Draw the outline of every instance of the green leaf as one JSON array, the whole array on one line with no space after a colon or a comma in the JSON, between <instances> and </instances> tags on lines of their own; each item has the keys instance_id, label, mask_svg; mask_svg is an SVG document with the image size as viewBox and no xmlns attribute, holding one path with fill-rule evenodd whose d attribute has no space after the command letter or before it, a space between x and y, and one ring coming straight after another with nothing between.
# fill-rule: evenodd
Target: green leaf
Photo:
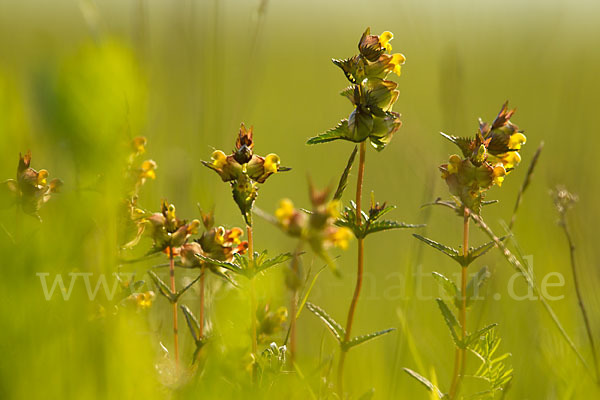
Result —
<instances>
[{"instance_id":1,"label":"green leaf","mask_svg":"<svg viewBox=\"0 0 600 400\"><path fill-rule=\"evenodd\" d=\"M267 259L267 251L265 250L257 257L255 257L255 272L257 273L262 272L272 267L285 262L293 258L292 254L288 252L288 253L279 254L279 255L273 258Z\"/></svg>"},{"instance_id":2,"label":"green leaf","mask_svg":"<svg viewBox=\"0 0 600 400\"><path fill-rule=\"evenodd\" d=\"M306 306L307 308L320 319L321 319L330 331L339 342L342 343L346 333L343 327L339 324L321 308L307 301Z\"/></svg>"},{"instance_id":3,"label":"green leaf","mask_svg":"<svg viewBox=\"0 0 600 400\"><path fill-rule=\"evenodd\" d=\"M471 152L470 145L472 141L471 139L462 137L459 137L448 135L442 132L440 132L441 135L459 147L464 157L469 157L471 156Z\"/></svg>"},{"instance_id":4,"label":"green leaf","mask_svg":"<svg viewBox=\"0 0 600 400\"><path fill-rule=\"evenodd\" d=\"M167 284L158 277L153 271L149 270L147 272L155 284L160 294L161 294L165 297L172 303L176 302L173 300L175 295L171 290Z\"/></svg>"},{"instance_id":5,"label":"green leaf","mask_svg":"<svg viewBox=\"0 0 600 400\"><path fill-rule=\"evenodd\" d=\"M348 177L352 167L358 150L358 146L355 146L349 158L346 166L339 181L337 189L334 195L333 200L340 200L347 186Z\"/></svg>"},{"instance_id":6,"label":"green leaf","mask_svg":"<svg viewBox=\"0 0 600 400\"><path fill-rule=\"evenodd\" d=\"M239 265L229 262L216 260L205 256L201 254L196 254L195 256L200 259L200 260L210 264L222 267L230 271L240 274L244 273L242 269Z\"/></svg>"},{"instance_id":7,"label":"green leaf","mask_svg":"<svg viewBox=\"0 0 600 400\"><path fill-rule=\"evenodd\" d=\"M494 328L498 325L497 323L493 323L467 336L467 337L465 341L465 346L467 347L473 343L485 334L490 330Z\"/></svg>"},{"instance_id":8,"label":"green leaf","mask_svg":"<svg viewBox=\"0 0 600 400\"><path fill-rule=\"evenodd\" d=\"M434 393L441 399L445 398L445 395L434 385L426 378L416 372L412 370L407 368L403 368L404 371L409 375L415 379L420 383L426 387L429 391Z\"/></svg>"},{"instance_id":9,"label":"green leaf","mask_svg":"<svg viewBox=\"0 0 600 400\"><path fill-rule=\"evenodd\" d=\"M483 255L487 253L488 251L496 246L496 242L495 241L491 241L489 242L484 244L476 248L473 248L469 249L468 259L467 257L468 264L471 264L474 260ZM509 236L510 235L506 235L498 239L502 241L506 240Z\"/></svg>"},{"instance_id":10,"label":"green leaf","mask_svg":"<svg viewBox=\"0 0 600 400\"><path fill-rule=\"evenodd\" d=\"M479 293L479 290L484 283L488 280L491 275L487 266L483 266L469 281L467 285L466 292L466 306L469 307L472 303L475 298ZM456 308L460 308L462 300L459 292L455 301Z\"/></svg>"},{"instance_id":11,"label":"green leaf","mask_svg":"<svg viewBox=\"0 0 600 400\"><path fill-rule=\"evenodd\" d=\"M183 313L185 318L191 334L196 344L197 343L202 340L202 336L200 334L201 329L200 324L189 308L185 305L181 305L180 307Z\"/></svg>"},{"instance_id":12,"label":"green leaf","mask_svg":"<svg viewBox=\"0 0 600 400\"><path fill-rule=\"evenodd\" d=\"M329 142L340 139L349 140L350 134L348 123L348 119L344 119L335 127L317 136L310 138L307 142L307 144L311 145Z\"/></svg>"},{"instance_id":13,"label":"green leaf","mask_svg":"<svg viewBox=\"0 0 600 400\"><path fill-rule=\"evenodd\" d=\"M347 350L357 346L371 340L388 333L395 330L395 328L389 328L384 330L365 335L358 336L351 339L347 342L344 342L342 346L345 350Z\"/></svg>"},{"instance_id":14,"label":"green leaf","mask_svg":"<svg viewBox=\"0 0 600 400\"><path fill-rule=\"evenodd\" d=\"M453 313L442 299L436 299L437 302L443 317L449 329L454 342L456 346L462 349L464 346L462 341L459 337L457 331L461 331L461 326Z\"/></svg>"},{"instance_id":15,"label":"green leaf","mask_svg":"<svg viewBox=\"0 0 600 400\"><path fill-rule=\"evenodd\" d=\"M409 224L402 222L393 221L387 220L384 220L370 223L366 231L365 236L374 233L394 229L404 229L424 227L424 224Z\"/></svg>"},{"instance_id":16,"label":"green leaf","mask_svg":"<svg viewBox=\"0 0 600 400\"><path fill-rule=\"evenodd\" d=\"M340 95L349 99L352 104L356 106L357 103L355 97L355 88L358 86L352 85L340 91Z\"/></svg>"},{"instance_id":17,"label":"green leaf","mask_svg":"<svg viewBox=\"0 0 600 400\"><path fill-rule=\"evenodd\" d=\"M417 234L413 234L414 237L422 241L432 247L440 251L453 259L462 265L462 257L459 253L459 251L451 247L444 245L433 240L422 236Z\"/></svg>"},{"instance_id":18,"label":"green leaf","mask_svg":"<svg viewBox=\"0 0 600 400\"><path fill-rule=\"evenodd\" d=\"M459 290L455 283L444 275L440 273L433 271L432 276L448 296L454 299L459 295Z\"/></svg>"},{"instance_id":19,"label":"green leaf","mask_svg":"<svg viewBox=\"0 0 600 400\"><path fill-rule=\"evenodd\" d=\"M316 273L312 280L310 285L307 290L301 302L299 303L297 312L295 318L298 319L303 308L306 303L309 296L320 274L326 267L323 267Z\"/></svg>"}]
</instances>

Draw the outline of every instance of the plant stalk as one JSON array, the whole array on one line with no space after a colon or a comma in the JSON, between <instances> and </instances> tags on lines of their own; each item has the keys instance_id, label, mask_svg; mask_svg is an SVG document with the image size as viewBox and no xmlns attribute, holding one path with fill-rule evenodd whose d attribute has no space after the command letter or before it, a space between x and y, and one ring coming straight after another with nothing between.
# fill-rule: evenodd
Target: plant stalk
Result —
<instances>
[{"instance_id":1,"label":"plant stalk","mask_svg":"<svg viewBox=\"0 0 600 400\"><path fill-rule=\"evenodd\" d=\"M581 292L579 282L575 253L575 246L567 224L566 215L562 213L561 218L561 224L569 246L570 256L570 261L572 272L574 285L579 305L586 329L586 331L590 344L596 376L596 383L600 386L600 370L598 362L595 344L587 311Z\"/></svg>"},{"instance_id":2,"label":"plant stalk","mask_svg":"<svg viewBox=\"0 0 600 400\"><path fill-rule=\"evenodd\" d=\"M455 399L459 392L462 378L463 378L466 366L466 349L456 349L455 354L454 371L450 390L449 394L451 399ZM459 322L461 326L461 337L464 342L466 336L466 300L467 278L467 265L461 265L461 305L459 315ZM470 212L466 207L464 208L463 229L463 255L466 261L469 252L468 248L469 242L469 228Z\"/></svg>"},{"instance_id":3,"label":"plant stalk","mask_svg":"<svg viewBox=\"0 0 600 400\"><path fill-rule=\"evenodd\" d=\"M298 288L293 288L290 303L290 334L289 338L290 356L290 365L293 367L296 357L296 330L297 326L296 317L298 306ZM302 241L299 241L298 245L294 253L291 265L292 273L295 278L299 275L299 259L302 247Z\"/></svg>"},{"instance_id":4,"label":"plant stalk","mask_svg":"<svg viewBox=\"0 0 600 400\"><path fill-rule=\"evenodd\" d=\"M200 287L199 292L200 302L199 307L200 305L199 316L199 335L201 338L204 334L204 330L205 308L205 267L203 262L201 269Z\"/></svg>"},{"instance_id":5,"label":"plant stalk","mask_svg":"<svg viewBox=\"0 0 600 400\"><path fill-rule=\"evenodd\" d=\"M258 344L257 341L257 324L256 317L257 307L256 292L254 282L254 277L250 281L251 315L251 332L252 352L256 357L257 353ZM253 240L253 231L251 226L247 225L248 246L249 258L252 265L254 261ZM254 265L251 266L254 268Z\"/></svg>"},{"instance_id":6,"label":"plant stalk","mask_svg":"<svg viewBox=\"0 0 600 400\"><path fill-rule=\"evenodd\" d=\"M348 313L344 342L350 341L351 333L356 308L362 287L364 263L364 238L358 238L357 267L357 276L355 288L353 296ZM362 224L361 212L362 196L362 192L364 176L366 149L366 143L363 141L360 145L360 153L356 191L356 212L358 225ZM338 367L338 390L340 398L344 399L343 382L344 364L347 350L342 347Z\"/></svg>"},{"instance_id":7,"label":"plant stalk","mask_svg":"<svg viewBox=\"0 0 600 400\"><path fill-rule=\"evenodd\" d=\"M178 333L178 326L177 305L177 301L172 304L173 308L173 322L174 342L174 346L175 362L177 368L179 365L179 356ZM174 294L176 292L175 277L175 265L174 260L173 249L170 245L169 250L169 258L170 262L169 266L171 290Z\"/></svg>"}]
</instances>

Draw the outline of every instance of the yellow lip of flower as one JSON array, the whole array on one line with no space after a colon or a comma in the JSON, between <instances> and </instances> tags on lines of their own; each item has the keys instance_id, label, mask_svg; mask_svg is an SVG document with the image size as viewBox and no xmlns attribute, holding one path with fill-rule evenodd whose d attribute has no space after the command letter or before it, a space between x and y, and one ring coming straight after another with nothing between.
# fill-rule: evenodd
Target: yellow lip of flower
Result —
<instances>
[{"instance_id":1,"label":"yellow lip of flower","mask_svg":"<svg viewBox=\"0 0 600 400\"><path fill-rule=\"evenodd\" d=\"M448 174L454 174L458 172L459 165L463 162L462 161L461 157L455 154L451 155L449 159L449 163L447 168Z\"/></svg>"},{"instance_id":2,"label":"yellow lip of flower","mask_svg":"<svg viewBox=\"0 0 600 400\"><path fill-rule=\"evenodd\" d=\"M287 198L283 198L279 204L279 208L275 211L275 215L279 222L283 223L288 220L294 215L295 211L293 202Z\"/></svg>"},{"instance_id":3,"label":"yellow lip of flower","mask_svg":"<svg viewBox=\"0 0 600 400\"><path fill-rule=\"evenodd\" d=\"M37 182L38 186L45 186L47 182L47 178L49 174L47 170L43 169L41 169L38 173L37 178Z\"/></svg>"},{"instance_id":4,"label":"yellow lip of flower","mask_svg":"<svg viewBox=\"0 0 600 400\"><path fill-rule=\"evenodd\" d=\"M390 65L394 65L393 66L392 72L399 76L401 75L401 66L405 63L406 59L404 55L400 53L395 53L397 54L393 54L390 63Z\"/></svg>"},{"instance_id":5,"label":"yellow lip of flower","mask_svg":"<svg viewBox=\"0 0 600 400\"><path fill-rule=\"evenodd\" d=\"M234 228L233 228L227 232L225 240L232 243L234 245L239 245L241 242L240 237L241 237L243 233L242 229L236 227Z\"/></svg>"},{"instance_id":6,"label":"yellow lip of flower","mask_svg":"<svg viewBox=\"0 0 600 400\"><path fill-rule=\"evenodd\" d=\"M156 173L155 171L157 167L157 163L152 160L147 160L143 162L141 166L142 172L141 176L145 178L157 179L156 178Z\"/></svg>"},{"instance_id":7,"label":"yellow lip of flower","mask_svg":"<svg viewBox=\"0 0 600 400\"><path fill-rule=\"evenodd\" d=\"M196 234L198 231L199 226L200 228L200 221L197 219L195 219L191 221L188 226L187 231L188 234Z\"/></svg>"},{"instance_id":8,"label":"yellow lip of flower","mask_svg":"<svg viewBox=\"0 0 600 400\"><path fill-rule=\"evenodd\" d=\"M505 178L506 172L505 168L501 165L498 165L494 167L492 175L493 175L493 183L498 184L496 185L501 186Z\"/></svg>"},{"instance_id":9,"label":"yellow lip of flower","mask_svg":"<svg viewBox=\"0 0 600 400\"><path fill-rule=\"evenodd\" d=\"M390 52L392 51L392 47L390 43L389 43L393 38L393 34L388 31L384 31L379 37L379 43L381 47L386 49L386 51Z\"/></svg>"},{"instance_id":10,"label":"yellow lip of flower","mask_svg":"<svg viewBox=\"0 0 600 400\"><path fill-rule=\"evenodd\" d=\"M348 249L349 242L353 235L352 231L346 227L340 227L329 237L334 246L344 250Z\"/></svg>"},{"instance_id":11,"label":"yellow lip of flower","mask_svg":"<svg viewBox=\"0 0 600 400\"><path fill-rule=\"evenodd\" d=\"M225 240L225 235L226 231L224 227L220 226L216 228L215 233L214 240L219 244L223 244Z\"/></svg>"},{"instance_id":12,"label":"yellow lip of flower","mask_svg":"<svg viewBox=\"0 0 600 400\"><path fill-rule=\"evenodd\" d=\"M519 150L523 144L525 144L527 139L526 136L519 132L516 133L510 136L508 146L511 149L515 150Z\"/></svg>"},{"instance_id":13,"label":"yellow lip of flower","mask_svg":"<svg viewBox=\"0 0 600 400\"><path fill-rule=\"evenodd\" d=\"M506 169L510 169L513 168L519 164L521 160L521 157L519 153L515 151L512 151L505 154L505 155L501 157L501 160L503 164Z\"/></svg>"},{"instance_id":14,"label":"yellow lip of flower","mask_svg":"<svg viewBox=\"0 0 600 400\"><path fill-rule=\"evenodd\" d=\"M265 157L264 167L265 173L277 173L280 162L280 159L278 155L273 153L269 154Z\"/></svg>"},{"instance_id":15,"label":"yellow lip of flower","mask_svg":"<svg viewBox=\"0 0 600 400\"><path fill-rule=\"evenodd\" d=\"M227 162L227 158L226 154L222 151L221 150L217 150L212 153L211 157L213 161L213 164L216 168L221 169L225 166Z\"/></svg>"}]
</instances>

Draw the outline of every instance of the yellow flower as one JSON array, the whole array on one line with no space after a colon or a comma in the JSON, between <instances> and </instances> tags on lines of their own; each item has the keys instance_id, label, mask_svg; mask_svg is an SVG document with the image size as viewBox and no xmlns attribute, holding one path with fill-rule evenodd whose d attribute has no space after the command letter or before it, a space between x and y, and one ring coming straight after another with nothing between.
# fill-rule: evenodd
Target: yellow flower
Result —
<instances>
[{"instance_id":1,"label":"yellow flower","mask_svg":"<svg viewBox=\"0 0 600 400\"><path fill-rule=\"evenodd\" d=\"M47 170L43 169L42 169L38 172L37 179L37 185L40 186L45 186L47 182L47 178L49 174Z\"/></svg>"},{"instance_id":2,"label":"yellow flower","mask_svg":"<svg viewBox=\"0 0 600 400\"><path fill-rule=\"evenodd\" d=\"M406 59L404 55L400 53L397 53L392 55L392 57L390 61L390 66L394 66L393 67L390 71L394 73L398 76L402 75L401 74L401 66L405 63Z\"/></svg>"},{"instance_id":3,"label":"yellow flower","mask_svg":"<svg viewBox=\"0 0 600 400\"><path fill-rule=\"evenodd\" d=\"M506 173L505 169L502 165L498 165L494 167L493 172L493 182L499 186L501 186L504 180Z\"/></svg>"},{"instance_id":4,"label":"yellow flower","mask_svg":"<svg viewBox=\"0 0 600 400\"><path fill-rule=\"evenodd\" d=\"M386 51L390 52L392 51L392 47L390 43L389 43L393 38L393 34L388 31L384 31L379 37L379 43L381 47L386 49Z\"/></svg>"},{"instance_id":5,"label":"yellow flower","mask_svg":"<svg viewBox=\"0 0 600 400\"><path fill-rule=\"evenodd\" d=\"M451 156L450 155L449 162L447 169L449 174L454 174L458 172L458 169L462 161L461 157L455 154Z\"/></svg>"},{"instance_id":6,"label":"yellow flower","mask_svg":"<svg viewBox=\"0 0 600 400\"><path fill-rule=\"evenodd\" d=\"M145 309L149 308L152 304L155 295L153 291L149 291L142 293L138 293L135 297L136 305L141 309Z\"/></svg>"},{"instance_id":7,"label":"yellow flower","mask_svg":"<svg viewBox=\"0 0 600 400\"><path fill-rule=\"evenodd\" d=\"M526 140L526 136L519 132L516 133L510 136L508 146L511 149L515 150L519 150L521 147L521 145L525 144L527 139Z\"/></svg>"},{"instance_id":8,"label":"yellow flower","mask_svg":"<svg viewBox=\"0 0 600 400\"><path fill-rule=\"evenodd\" d=\"M278 155L271 153L272 154L268 154L265 158L264 167L264 172L269 174L278 172L278 168L280 163L280 159Z\"/></svg>"},{"instance_id":9,"label":"yellow flower","mask_svg":"<svg viewBox=\"0 0 600 400\"><path fill-rule=\"evenodd\" d=\"M152 160L147 160L142 163L141 167L142 171L141 174L141 178L145 178L156 179L156 174L155 170L157 169L157 163Z\"/></svg>"},{"instance_id":10,"label":"yellow flower","mask_svg":"<svg viewBox=\"0 0 600 400\"><path fill-rule=\"evenodd\" d=\"M520 155L518 152L514 151L513 152L509 152L502 155L500 157L502 163L506 169L511 169L515 167L520 163L521 159Z\"/></svg>"},{"instance_id":11,"label":"yellow flower","mask_svg":"<svg viewBox=\"0 0 600 400\"><path fill-rule=\"evenodd\" d=\"M227 157L224 152L220 150L217 150L213 152L211 157L213 161L213 166L219 169L222 169L227 163Z\"/></svg>"},{"instance_id":12,"label":"yellow flower","mask_svg":"<svg viewBox=\"0 0 600 400\"><path fill-rule=\"evenodd\" d=\"M333 245L343 250L345 250L348 248L349 242L354 236L352 230L346 227L340 227L331 234L330 239Z\"/></svg>"},{"instance_id":13,"label":"yellow flower","mask_svg":"<svg viewBox=\"0 0 600 400\"><path fill-rule=\"evenodd\" d=\"M283 224L287 223L291 219L295 213L293 202L289 199L286 198L281 200L279 204L279 208L275 211L275 215L279 222Z\"/></svg>"},{"instance_id":14,"label":"yellow flower","mask_svg":"<svg viewBox=\"0 0 600 400\"><path fill-rule=\"evenodd\" d=\"M340 206L341 204L339 200L334 200L330 202L329 202L327 206L327 215L333 218L338 218L340 215Z\"/></svg>"}]
</instances>

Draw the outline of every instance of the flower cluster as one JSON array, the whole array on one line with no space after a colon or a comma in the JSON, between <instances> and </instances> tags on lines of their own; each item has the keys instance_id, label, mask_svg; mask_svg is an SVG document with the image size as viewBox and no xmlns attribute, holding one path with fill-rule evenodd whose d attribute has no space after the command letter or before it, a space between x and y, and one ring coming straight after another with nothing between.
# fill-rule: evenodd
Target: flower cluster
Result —
<instances>
[{"instance_id":1,"label":"flower cluster","mask_svg":"<svg viewBox=\"0 0 600 400\"><path fill-rule=\"evenodd\" d=\"M405 57L401 53L390 54L392 49L390 42L393 37L392 33L386 31L379 36L370 34L370 28L363 33L358 45L359 54L350 58L342 60L333 60L334 64L341 68L352 85L343 90L341 94L349 99L355 108L348 118L343 120L334 128L318 136L309 139L308 144L322 143L340 139L355 142L362 142L368 139L377 150L382 150L391 141L393 134L401 127L400 114L390 110L398 97L397 83L386 79L391 72L400 76L401 68L405 61Z\"/></svg>"},{"instance_id":2,"label":"flower cluster","mask_svg":"<svg viewBox=\"0 0 600 400\"><path fill-rule=\"evenodd\" d=\"M288 317L288 311L286 307L280 307L274 311L270 310L270 304L266 304L263 306L258 308L256 315L258 330L257 328L258 343L266 343L270 341L272 337L282 330Z\"/></svg>"},{"instance_id":3,"label":"flower cluster","mask_svg":"<svg viewBox=\"0 0 600 400\"><path fill-rule=\"evenodd\" d=\"M349 228L336 226L335 223L340 215L340 202L337 200L328 201L329 194L329 190L318 191L311 184L309 193L312 209L309 213L295 208L293 202L289 199L282 199L279 204L279 208L274 212L279 226L282 230L291 236L305 240L316 254L330 263L330 259L325 250L334 246L345 250L353 236L352 232Z\"/></svg>"},{"instance_id":4,"label":"flower cluster","mask_svg":"<svg viewBox=\"0 0 600 400\"><path fill-rule=\"evenodd\" d=\"M217 150L212 153L212 162L202 161L204 165L218 173L222 180L231 184L234 199L246 221L248 225L252 225L251 211L257 195L258 185L264 183L268 177L277 172L290 170L288 168L280 166L280 159L277 154L271 153L264 157L254 154L253 127L246 129L245 125L241 124L234 151L230 155L226 155L223 151Z\"/></svg>"},{"instance_id":5,"label":"flower cluster","mask_svg":"<svg viewBox=\"0 0 600 400\"><path fill-rule=\"evenodd\" d=\"M455 154L449 157L449 162L440 166L442 177L446 182L452 195L456 196L463 205L479 214L481 203L486 191L495 184L501 187L506 175L518 165L521 159L519 152L522 145L526 142L526 138L516 125L509 121L515 111L507 109L507 102L502 107L499 114L491 125L480 120L480 127L475 137L471 138L456 137L442 134L462 150L462 156Z\"/></svg>"},{"instance_id":6,"label":"flower cluster","mask_svg":"<svg viewBox=\"0 0 600 400\"><path fill-rule=\"evenodd\" d=\"M52 195L58 191L62 185L62 181L56 178L48 182L49 173L45 168L38 171L30 167L31 161L31 152L29 151L24 156L19 154L19 162L17 170L16 180L12 179L8 180L2 183L9 191L8 201L9 205L16 204L27 214L35 217L41 220L38 212L42 206L50 199Z\"/></svg>"},{"instance_id":7,"label":"flower cluster","mask_svg":"<svg viewBox=\"0 0 600 400\"><path fill-rule=\"evenodd\" d=\"M203 217L204 225L206 230L199 239L183 245L180 252L182 267L189 268L199 268L205 263L195 256L199 254L214 260L229 262L233 259L234 254L243 254L247 251L248 245L247 241L242 241L243 231L241 228L235 227L231 229L227 229L221 226L216 227L212 227L212 221L207 223Z\"/></svg>"},{"instance_id":8,"label":"flower cluster","mask_svg":"<svg viewBox=\"0 0 600 400\"><path fill-rule=\"evenodd\" d=\"M150 234L154 242L152 252L156 252L163 251L169 254L172 249L174 255L178 254L180 249L193 234L196 234L201 222L195 219L188 223L187 221L176 218L175 206L163 200L161 207L161 212L152 214L144 219L151 229Z\"/></svg>"},{"instance_id":9,"label":"flower cluster","mask_svg":"<svg viewBox=\"0 0 600 400\"><path fill-rule=\"evenodd\" d=\"M147 141L145 137L135 137L131 142L131 152L128 159L127 170L127 177L129 181L132 196L136 196L138 194L139 190L145 183L149 179L156 180L156 172L157 166L156 162L151 159L143 160L140 165L135 165L136 158L145 153Z\"/></svg>"}]
</instances>

